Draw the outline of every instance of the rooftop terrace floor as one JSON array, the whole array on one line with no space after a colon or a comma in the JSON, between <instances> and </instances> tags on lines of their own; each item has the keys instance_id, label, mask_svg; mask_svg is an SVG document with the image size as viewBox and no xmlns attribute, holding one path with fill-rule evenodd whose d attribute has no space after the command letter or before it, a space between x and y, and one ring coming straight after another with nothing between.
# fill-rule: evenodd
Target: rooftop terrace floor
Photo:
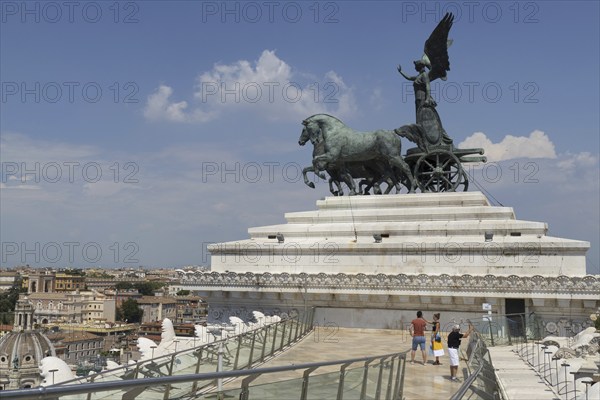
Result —
<instances>
[{"instance_id":1,"label":"rooftop terrace floor","mask_svg":"<svg viewBox=\"0 0 600 400\"><path fill-rule=\"evenodd\" d=\"M381 355L409 350L411 346L411 338L407 331L393 330L333 328L316 327L314 331L305 337L302 341L264 363L258 368L267 367L286 366L296 364L347 359L368 356ZM428 359L427 364L423 365L420 351L417 351L416 360L414 366L407 362L404 384L404 396L405 400L432 399L448 399L457 391L461 383L451 381L447 354L439 359L442 365L432 365L433 360ZM292 371L281 374L261 376L253 382L251 386L293 379L298 379L302 377L301 372ZM318 368L310 376L330 372L339 371L339 366ZM240 380L235 380L224 384L224 389L240 388ZM410 362L410 351L406 359ZM463 378L459 366L459 377ZM465 362L461 361L463 368Z\"/></svg>"}]
</instances>

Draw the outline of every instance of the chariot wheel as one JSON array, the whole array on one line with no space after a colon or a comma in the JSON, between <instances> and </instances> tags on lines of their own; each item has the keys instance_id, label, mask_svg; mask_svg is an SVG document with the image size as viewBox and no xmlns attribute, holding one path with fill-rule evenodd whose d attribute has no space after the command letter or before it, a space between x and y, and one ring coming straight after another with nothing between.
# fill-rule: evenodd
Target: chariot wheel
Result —
<instances>
[{"instance_id":1,"label":"chariot wheel","mask_svg":"<svg viewBox=\"0 0 600 400\"><path fill-rule=\"evenodd\" d=\"M458 157L451 152L446 150L434 150L426 154L423 154L417 161L414 168L414 177L421 192L443 192L468 191L468 177L462 166Z\"/></svg>"}]
</instances>

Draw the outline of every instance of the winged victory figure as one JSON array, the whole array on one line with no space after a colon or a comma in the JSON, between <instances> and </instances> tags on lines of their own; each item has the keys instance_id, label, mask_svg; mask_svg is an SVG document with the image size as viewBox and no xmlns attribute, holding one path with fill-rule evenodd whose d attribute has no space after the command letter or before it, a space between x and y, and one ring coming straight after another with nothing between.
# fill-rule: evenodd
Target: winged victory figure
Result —
<instances>
[{"instance_id":1,"label":"winged victory figure","mask_svg":"<svg viewBox=\"0 0 600 400\"><path fill-rule=\"evenodd\" d=\"M437 104L431 96L430 83L436 79L446 80L450 66L448 52L448 48L453 42L447 38L453 23L454 17L452 13L446 13L425 43L424 54L421 59L413 61L418 75L414 76L409 76L403 72L400 64L398 68L399 73L406 79L412 81L415 94L416 123L420 128L418 134L405 136L416 143L423 151L427 151L431 147L446 147L453 148L453 142L444 129L436 109Z\"/></svg>"}]
</instances>

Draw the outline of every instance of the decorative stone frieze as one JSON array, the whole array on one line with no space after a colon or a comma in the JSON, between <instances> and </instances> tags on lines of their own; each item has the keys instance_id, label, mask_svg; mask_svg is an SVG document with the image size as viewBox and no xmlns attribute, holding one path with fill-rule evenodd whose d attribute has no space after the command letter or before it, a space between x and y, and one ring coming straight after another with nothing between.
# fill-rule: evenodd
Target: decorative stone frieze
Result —
<instances>
[{"instance_id":1,"label":"decorative stone frieze","mask_svg":"<svg viewBox=\"0 0 600 400\"><path fill-rule=\"evenodd\" d=\"M425 274L413 275L402 274L394 275L379 274L375 275L358 274L354 275L340 273L336 274L308 274L304 273L296 274L246 273L240 274L232 272L225 273L211 272L181 277L180 286L197 290L221 287L229 291L254 290L271 291L275 290L290 291L299 291L325 289L335 292L354 292L365 290L373 294L381 294L381 292L404 292L419 291L447 296L446 292L477 293L483 294L487 293L520 294L542 295L544 294L556 296L577 294L581 297L596 296L591 298L600 299L600 277L593 275L578 277L561 276L557 277L531 276L497 276L491 275L479 276L465 275L457 276L445 275L429 275Z\"/></svg>"}]
</instances>

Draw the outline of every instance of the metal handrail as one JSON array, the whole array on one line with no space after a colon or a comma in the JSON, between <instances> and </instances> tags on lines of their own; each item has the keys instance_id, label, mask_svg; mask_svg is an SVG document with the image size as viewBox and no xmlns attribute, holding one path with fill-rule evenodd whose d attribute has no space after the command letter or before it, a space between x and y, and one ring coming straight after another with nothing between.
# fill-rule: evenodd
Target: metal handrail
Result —
<instances>
[{"instance_id":1,"label":"metal handrail","mask_svg":"<svg viewBox=\"0 0 600 400\"><path fill-rule=\"evenodd\" d=\"M490 355L483 335L479 331L475 330L469 342L470 353L466 365L468 373L469 374L459 389L449 400L461 400L470 391L474 393L476 397L470 397L468 398L489 399L496 398L494 393L489 393L476 386L475 382L478 380L485 383L486 390L491 386L499 389L491 361L486 359L486 355ZM493 380L490 376L494 376Z\"/></svg>"},{"instance_id":2,"label":"metal handrail","mask_svg":"<svg viewBox=\"0 0 600 400\"><path fill-rule=\"evenodd\" d=\"M301 320L297 317L283 320L273 323L265 325L255 330L243 332L237 335L224 339L217 340L209 343L205 343L197 347L179 350L179 351L155 357L147 360L139 361L134 365L124 365L113 369L100 372L100 373L88 376L75 378L70 380L58 383L55 385L67 385L77 383L93 382L94 378L103 374L111 373L112 374L118 371L125 371L127 372L132 369L136 369L135 377L137 377L137 372L140 366L151 363L156 363L167 362L171 360L173 356L178 355L202 351L209 348L217 348L220 344L224 344L232 340L237 340L239 344L243 338L248 335L255 334L259 331L265 332L275 326L275 330L278 325L286 324L292 320L296 320L299 325ZM304 334L308 333L311 329L307 329L302 332ZM302 338L301 334L296 340ZM313 313L312 309L308 314ZM240 343L238 346L238 350L241 345ZM288 344L291 342L286 342L284 344ZM233 369L237 369L236 365ZM284 343L282 339L282 346Z\"/></svg>"},{"instance_id":3,"label":"metal handrail","mask_svg":"<svg viewBox=\"0 0 600 400\"><path fill-rule=\"evenodd\" d=\"M406 360L406 352L392 353L384 355L363 357L350 359L299 364L295 365L262 368L246 370L240 370L198 374L190 374L139 379L135 380L113 381L72 385L58 385L26 389L0 391L0 399L29 400L40 400L54 398L58 396L81 394L93 392L100 392L139 388L161 385L167 385L190 382L242 377L298 370L313 370L320 367L336 365L348 365L361 362L369 363L378 359L397 358Z\"/></svg>"},{"instance_id":4,"label":"metal handrail","mask_svg":"<svg viewBox=\"0 0 600 400\"><path fill-rule=\"evenodd\" d=\"M449 400L461 400L465 395L470 388L471 386L478 377L478 375L482 372L483 368L483 364L478 367L479 368L466 379L459 389L455 394L451 396Z\"/></svg>"}]
</instances>

